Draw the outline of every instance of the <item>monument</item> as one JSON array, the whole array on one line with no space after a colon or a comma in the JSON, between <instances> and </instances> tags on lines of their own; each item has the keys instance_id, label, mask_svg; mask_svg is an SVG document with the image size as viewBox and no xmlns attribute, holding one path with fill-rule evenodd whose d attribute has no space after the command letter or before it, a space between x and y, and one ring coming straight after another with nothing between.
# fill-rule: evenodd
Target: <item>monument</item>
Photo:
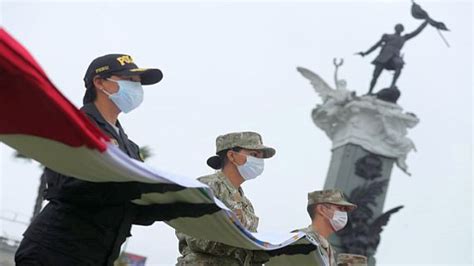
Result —
<instances>
[{"instance_id":1,"label":"monument","mask_svg":"<svg viewBox=\"0 0 474 266\"><path fill-rule=\"evenodd\" d=\"M344 61L334 59L335 71L335 89L331 88L319 75L303 67L296 68L311 84L322 99L322 104L318 104L312 111L312 118L317 127L324 131L332 142L332 156L324 187L324 189L339 188L348 196L350 202L357 204L358 208L349 214L349 221L346 227L330 240L339 253L350 253L368 256L368 265L375 265L375 254L381 239L380 234L392 215L401 210L404 206L393 206L384 213L384 204L387 193L393 166L396 165L409 176L407 156L415 147L414 143L408 136L408 130L419 124L419 119L412 112L406 112L396 103L401 94L396 85L404 63L400 51L406 41L416 36L429 24L438 30L447 30L445 25L430 18L427 13L418 5L413 2L411 12L414 18L426 20L413 32L402 36L403 27L400 23L396 25L394 34L384 34L380 41L366 51L357 53L364 56L379 48L383 48L373 62L375 68L369 88L369 93L363 96L357 96L355 91L349 91L347 81L338 78L338 72ZM396 71L390 86L375 93L372 92L376 84L377 79L384 69Z\"/></svg>"}]
</instances>

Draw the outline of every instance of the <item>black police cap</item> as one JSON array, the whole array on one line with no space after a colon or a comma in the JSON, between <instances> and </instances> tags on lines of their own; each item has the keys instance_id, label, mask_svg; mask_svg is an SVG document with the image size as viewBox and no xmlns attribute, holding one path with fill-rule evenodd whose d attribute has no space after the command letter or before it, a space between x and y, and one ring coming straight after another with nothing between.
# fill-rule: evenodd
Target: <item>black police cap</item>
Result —
<instances>
[{"instance_id":1,"label":"black police cap","mask_svg":"<svg viewBox=\"0 0 474 266\"><path fill-rule=\"evenodd\" d=\"M132 57L128 55L124 54L109 54L97 58L92 61L88 68L84 77L85 86L88 88L92 85L93 79L95 76L106 77L113 75L130 76L135 75L139 75L141 79L141 84L145 85L149 85L154 84L159 82L163 77L162 71L158 69L148 68L139 68L133 61Z\"/></svg>"}]
</instances>

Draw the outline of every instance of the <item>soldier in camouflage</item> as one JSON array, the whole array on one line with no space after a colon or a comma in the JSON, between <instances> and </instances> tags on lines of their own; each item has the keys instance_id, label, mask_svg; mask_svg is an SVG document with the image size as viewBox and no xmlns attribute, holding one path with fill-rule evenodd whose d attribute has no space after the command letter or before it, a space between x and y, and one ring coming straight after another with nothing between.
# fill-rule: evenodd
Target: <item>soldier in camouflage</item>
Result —
<instances>
[{"instance_id":1,"label":"soldier in camouflage","mask_svg":"<svg viewBox=\"0 0 474 266\"><path fill-rule=\"evenodd\" d=\"M239 132L223 135L216 138L216 156L212 156L207 160L207 164L214 169L218 170L216 173L198 178L198 180L208 185L212 190L215 196L219 199L230 209L234 212L243 226L251 232L256 232L258 224L258 218L254 212L253 206L242 190L241 184L246 181L257 177L263 172L264 166L264 159L273 157L275 153L275 149L263 145L261 136L254 132ZM197 239L179 232L176 232L179 242L179 250L181 255L178 259L177 265L227 265L260 265L269 260L269 255L264 251L247 250L212 241L201 239Z\"/></svg>"},{"instance_id":2,"label":"soldier in camouflage","mask_svg":"<svg viewBox=\"0 0 474 266\"><path fill-rule=\"evenodd\" d=\"M366 257L362 255L352 254L346 253L342 253L338 255L337 260L337 265L340 266L367 266L367 257Z\"/></svg>"},{"instance_id":3,"label":"soldier in camouflage","mask_svg":"<svg viewBox=\"0 0 474 266\"><path fill-rule=\"evenodd\" d=\"M342 229L347 223L347 212L356 208L357 206L347 201L341 191L334 189L327 189L329 190L315 191L308 194L308 199L307 210L312 222L312 224L305 228L294 230L305 232L310 239L313 240L318 247L317 249L326 265L336 266L335 251L327 239L333 233Z\"/></svg>"}]
</instances>

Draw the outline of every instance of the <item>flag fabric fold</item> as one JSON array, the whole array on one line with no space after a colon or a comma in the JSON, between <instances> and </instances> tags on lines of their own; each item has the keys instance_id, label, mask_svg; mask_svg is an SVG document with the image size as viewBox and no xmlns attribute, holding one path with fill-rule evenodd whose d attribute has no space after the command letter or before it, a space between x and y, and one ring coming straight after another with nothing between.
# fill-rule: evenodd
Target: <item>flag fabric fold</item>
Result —
<instances>
[{"instance_id":1,"label":"flag fabric fold","mask_svg":"<svg viewBox=\"0 0 474 266\"><path fill-rule=\"evenodd\" d=\"M251 233L243 227L233 212L214 196L211 189L197 180L166 172L130 158L111 143L108 137L87 119L53 84L39 65L22 45L15 41L4 29L0 29L0 128L0 141L27 156L60 173L87 181L96 182L120 182L137 181L152 184L161 184L160 190L154 191L144 194L133 203L144 205L181 203L206 204L214 204L219 210L206 213L199 217L178 218L167 221L169 225L182 232L198 238L211 240L242 248L256 250L280 250L270 261L271 265L307 264L316 265L324 265L317 248L308 251L308 245L316 245L301 232L293 233ZM287 252L289 246L291 252Z\"/></svg>"},{"instance_id":2,"label":"flag fabric fold","mask_svg":"<svg viewBox=\"0 0 474 266\"><path fill-rule=\"evenodd\" d=\"M411 12L412 16L416 19L420 19L427 20L429 24L436 28L440 30L449 31L449 30L443 22L435 21L437 20L432 19L426 11L419 5L414 2L412 3Z\"/></svg>"}]
</instances>

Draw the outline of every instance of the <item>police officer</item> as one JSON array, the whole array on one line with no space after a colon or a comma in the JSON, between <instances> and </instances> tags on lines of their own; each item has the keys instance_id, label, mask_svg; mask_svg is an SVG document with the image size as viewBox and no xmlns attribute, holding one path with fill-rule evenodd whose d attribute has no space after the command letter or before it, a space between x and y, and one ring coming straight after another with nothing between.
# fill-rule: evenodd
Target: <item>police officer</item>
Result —
<instances>
[{"instance_id":1,"label":"police officer","mask_svg":"<svg viewBox=\"0 0 474 266\"><path fill-rule=\"evenodd\" d=\"M339 253L337 259L337 265L340 266L367 266L367 257L366 257L362 255L345 253Z\"/></svg>"},{"instance_id":2,"label":"police officer","mask_svg":"<svg viewBox=\"0 0 474 266\"><path fill-rule=\"evenodd\" d=\"M335 253L333 248L327 239L331 234L344 228L348 220L347 212L356 208L357 206L347 201L341 191L334 189L325 190L308 193L308 198L307 211L312 221L311 225L306 228L295 230L304 232L315 241L317 242L319 247L318 250L326 265L336 266L336 262Z\"/></svg>"},{"instance_id":3,"label":"police officer","mask_svg":"<svg viewBox=\"0 0 474 266\"><path fill-rule=\"evenodd\" d=\"M15 257L16 265L112 265L119 254L121 245L130 234L132 224L148 225L161 217L151 215L149 209L130 203L131 200L139 198L144 190L151 190L139 182L113 183L95 183L83 181L45 168L44 174L47 180L47 189L44 196L49 202L27 229ZM121 54L109 54L97 58L89 65L84 78L86 90L81 111L95 124L129 157L141 161L139 147L130 140L118 120L118 115L123 112L127 113L138 107L143 101L143 85L151 85L159 82L163 76L159 69L150 69L138 68L129 55Z\"/></svg>"},{"instance_id":4,"label":"police officer","mask_svg":"<svg viewBox=\"0 0 474 266\"><path fill-rule=\"evenodd\" d=\"M207 160L207 164L214 169L218 170L216 173L198 178L198 180L208 185L212 190L215 196L234 212L243 226L251 232L256 232L258 224L258 218L254 212L253 206L242 190L241 185L244 182L253 179L262 174L264 167L264 159L271 158L275 153L274 149L263 145L261 136L254 132L237 132L219 136L216 138L216 156L211 157ZM224 265L228 266L237 265L256 265L264 263L269 257L267 253L263 251L255 251L229 246L225 244L201 239L197 239L179 232L176 232L179 242L179 250L182 256L178 258L177 265Z\"/></svg>"}]
</instances>

